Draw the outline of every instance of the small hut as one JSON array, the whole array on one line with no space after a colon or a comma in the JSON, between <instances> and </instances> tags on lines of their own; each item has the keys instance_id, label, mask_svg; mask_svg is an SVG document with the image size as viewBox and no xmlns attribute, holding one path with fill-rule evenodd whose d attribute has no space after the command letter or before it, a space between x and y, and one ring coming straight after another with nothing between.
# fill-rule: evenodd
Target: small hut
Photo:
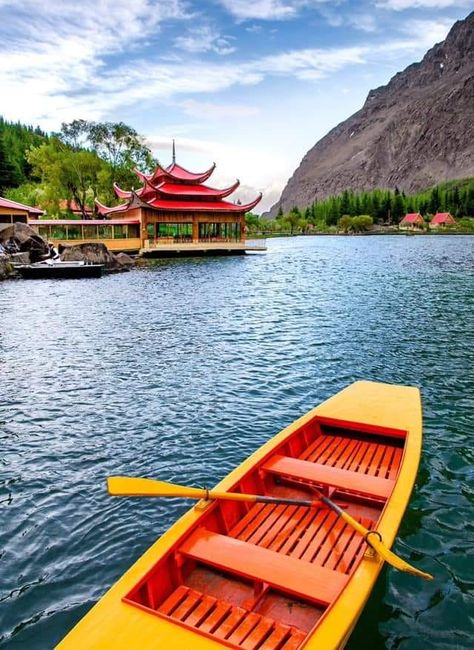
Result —
<instances>
[{"instance_id":1,"label":"small hut","mask_svg":"<svg viewBox=\"0 0 474 650\"><path fill-rule=\"evenodd\" d=\"M449 213L438 213L435 215L430 223L430 227L435 228L450 226L456 225L456 222L453 216Z\"/></svg>"},{"instance_id":2,"label":"small hut","mask_svg":"<svg viewBox=\"0 0 474 650\"><path fill-rule=\"evenodd\" d=\"M424 219L420 213L407 213L399 224L399 228L404 229L422 229L425 223Z\"/></svg>"},{"instance_id":3,"label":"small hut","mask_svg":"<svg viewBox=\"0 0 474 650\"><path fill-rule=\"evenodd\" d=\"M29 218L37 218L44 213L42 210L29 206L1 197L0 198L0 224L6 224L10 225L17 222L24 223L26 224Z\"/></svg>"}]
</instances>

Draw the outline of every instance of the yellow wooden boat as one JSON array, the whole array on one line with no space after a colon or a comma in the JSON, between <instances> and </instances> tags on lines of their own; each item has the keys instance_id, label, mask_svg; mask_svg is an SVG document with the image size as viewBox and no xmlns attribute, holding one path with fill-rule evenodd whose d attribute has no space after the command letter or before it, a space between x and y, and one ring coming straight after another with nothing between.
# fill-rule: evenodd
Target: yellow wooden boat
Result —
<instances>
[{"instance_id":1,"label":"yellow wooden boat","mask_svg":"<svg viewBox=\"0 0 474 650\"><path fill-rule=\"evenodd\" d=\"M328 650L344 647L383 566L382 551L391 547L409 500L416 477L421 452L422 432L421 407L419 389L364 381L354 383L280 432L225 478L209 495L216 500L201 500L174 524L124 575L58 645L59 649L168 650L214 650L232 648L251 650ZM361 531L378 531L365 540ZM336 504L336 512L325 503ZM256 496L245 500L248 492ZM205 491L194 490L199 497Z\"/></svg>"}]
</instances>

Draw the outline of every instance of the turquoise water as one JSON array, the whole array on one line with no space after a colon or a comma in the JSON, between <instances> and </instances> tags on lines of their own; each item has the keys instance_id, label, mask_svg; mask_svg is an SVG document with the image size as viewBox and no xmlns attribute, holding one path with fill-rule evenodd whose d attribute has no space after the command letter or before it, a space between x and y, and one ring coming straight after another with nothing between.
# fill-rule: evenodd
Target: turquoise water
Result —
<instances>
[{"instance_id":1,"label":"turquoise water","mask_svg":"<svg viewBox=\"0 0 474 650\"><path fill-rule=\"evenodd\" d=\"M96 280L7 282L0 285L0 381L3 397L0 409L0 646L10 649L52 648L104 592L187 507L190 503L110 499L105 494L105 477L110 474L142 475L197 485L213 485L277 431L338 390L359 378L418 385L422 389L425 421L424 455L419 477L395 550L437 578L431 583L385 569L349 645L349 650L393 648L472 648L474 567L472 547L474 369L474 237L437 237L316 237L270 240L268 254L230 258L167 260L148 268Z\"/></svg>"}]
</instances>

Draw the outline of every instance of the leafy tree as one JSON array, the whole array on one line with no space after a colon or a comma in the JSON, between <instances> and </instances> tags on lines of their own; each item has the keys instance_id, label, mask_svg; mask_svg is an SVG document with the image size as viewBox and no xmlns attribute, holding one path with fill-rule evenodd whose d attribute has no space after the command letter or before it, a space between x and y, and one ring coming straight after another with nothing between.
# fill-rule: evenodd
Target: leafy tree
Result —
<instances>
[{"instance_id":1,"label":"leafy tree","mask_svg":"<svg viewBox=\"0 0 474 650\"><path fill-rule=\"evenodd\" d=\"M373 219L368 215L360 215L352 218L352 227L355 232L363 232L368 231L372 228L373 224Z\"/></svg>"},{"instance_id":2,"label":"leafy tree","mask_svg":"<svg viewBox=\"0 0 474 650\"><path fill-rule=\"evenodd\" d=\"M299 228L302 217L301 212L296 205L288 214L285 219L288 224L290 228L290 234L294 234L295 230Z\"/></svg>"},{"instance_id":3,"label":"leafy tree","mask_svg":"<svg viewBox=\"0 0 474 650\"><path fill-rule=\"evenodd\" d=\"M92 123L89 128L89 135L93 148L101 158L110 164L114 181L130 186L136 181L136 177L133 173L133 168L137 166L142 169L148 170L154 167L156 162L153 158L150 150L146 145L143 138L132 128L121 122L116 123L106 122L104 123Z\"/></svg>"},{"instance_id":4,"label":"leafy tree","mask_svg":"<svg viewBox=\"0 0 474 650\"><path fill-rule=\"evenodd\" d=\"M346 235L348 233L351 228L352 224L352 217L349 215L343 215L338 221L337 226L338 224L338 229L343 231Z\"/></svg>"},{"instance_id":5,"label":"leafy tree","mask_svg":"<svg viewBox=\"0 0 474 650\"><path fill-rule=\"evenodd\" d=\"M106 163L93 152L84 150L74 150L62 143L59 139L53 138L50 142L30 151L28 157L34 173L42 182L45 187L47 205L52 212L57 212L61 200L74 201L82 212L84 218L87 218L87 207L91 207L95 198L98 194L101 180L103 180Z\"/></svg>"}]
</instances>

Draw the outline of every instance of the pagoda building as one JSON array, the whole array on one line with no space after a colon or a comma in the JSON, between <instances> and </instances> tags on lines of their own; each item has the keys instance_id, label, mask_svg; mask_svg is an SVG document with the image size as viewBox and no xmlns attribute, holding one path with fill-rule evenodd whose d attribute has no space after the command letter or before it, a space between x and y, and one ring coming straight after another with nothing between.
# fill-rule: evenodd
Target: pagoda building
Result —
<instances>
[{"instance_id":1,"label":"pagoda building","mask_svg":"<svg viewBox=\"0 0 474 650\"><path fill-rule=\"evenodd\" d=\"M245 213L255 207L261 199L261 194L254 200L247 204L233 203L226 199L239 187L239 181L224 189L217 189L205 184L215 170L215 164L202 173L190 172L176 162L173 142L173 162L165 168L158 164L151 176L136 170L135 171L143 186L137 190L127 191L114 184L115 194L125 202L113 207L108 207L96 201L97 212L104 219L139 221L143 253L164 250L163 247L171 248L191 244L195 249L212 243L214 249L221 244L235 244L234 248L245 248ZM226 250L231 251L228 245Z\"/></svg>"}]
</instances>

